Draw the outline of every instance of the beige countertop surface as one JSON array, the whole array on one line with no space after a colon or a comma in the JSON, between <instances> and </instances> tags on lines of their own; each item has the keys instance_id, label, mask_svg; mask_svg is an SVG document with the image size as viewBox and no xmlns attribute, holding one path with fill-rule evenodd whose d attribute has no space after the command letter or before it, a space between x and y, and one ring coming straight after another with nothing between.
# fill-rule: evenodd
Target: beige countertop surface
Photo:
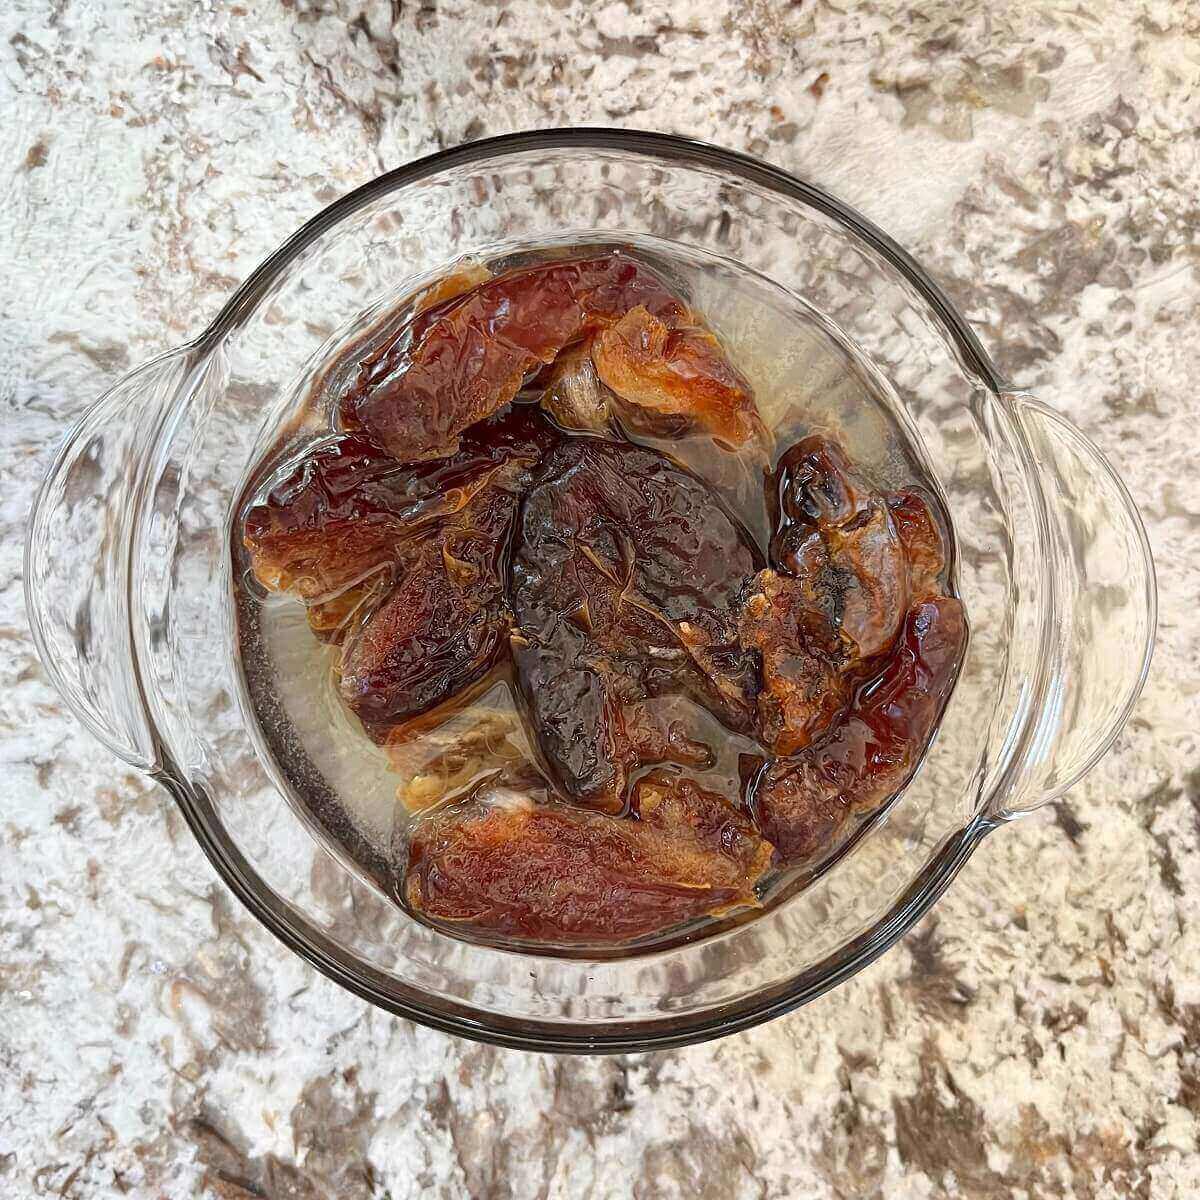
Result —
<instances>
[{"instance_id":1,"label":"beige countertop surface","mask_svg":"<svg viewBox=\"0 0 1200 1200\"><path fill-rule=\"evenodd\" d=\"M1200 1194L1200 567L1200 472L1196 457L1200 368L1200 4L1139 0L681 2L359 0L11 0L0 8L0 1030L0 1195L18 1197L765 1197L1188 1197ZM878 963L800 1012L736 1037L675 1052L596 1059L557 1058L467 1044L375 1011L315 973L254 923L219 882L164 792L120 766L76 726L46 681L30 643L21 590L24 521L55 444L89 401L133 365L198 333L254 264L319 207L378 173L438 148L516 128L605 123L680 132L750 152L830 188L883 226L938 275L1008 376L1069 414L1117 465L1143 510L1158 563L1162 610L1157 654L1144 695L1111 754L1056 806L987 839L935 911Z\"/></svg>"}]
</instances>

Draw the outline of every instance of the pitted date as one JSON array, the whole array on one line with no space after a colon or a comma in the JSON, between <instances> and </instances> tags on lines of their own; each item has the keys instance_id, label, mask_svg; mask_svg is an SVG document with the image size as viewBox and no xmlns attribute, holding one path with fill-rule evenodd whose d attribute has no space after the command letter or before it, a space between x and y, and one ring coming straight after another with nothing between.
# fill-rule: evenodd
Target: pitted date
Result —
<instances>
[{"instance_id":1,"label":"pitted date","mask_svg":"<svg viewBox=\"0 0 1200 1200\"><path fill-rule=\"evenodd\" d=\"M309 619L317 635L336 640L348 616L394 559L394 546L402 539L411 517L411 502L397 478L403 470L364 437L341 434L319 443L245 515L243 533L255 577L270 590L295 592L307 604Z\"/></svg>"},{"instance_id":2,"label":"pitted date","mask_svg":"<svg viewBox=\"0 0 1200 1200\"><path fill-rule=\"evenodd\" d=\"M345 427L365 430L396 459L407 462L444 457L454 452L464 431L510 403L531 373L554 360L565 347L620 323L634 310L651 324L652 337L620 340L598 355L595 365L601 379L633 406L687 411L697 422L734 447L761 431L751 390L692 312L650 270L618 251L590 258L548 263L504 273L426 309L373 354L340 405Z\"/></svg>"},{"instance_id":3,"label":"pitted date","mask_svg":"<svg viewBox=\"0 0 1200 1200\"><path fill-rule=\"evenodd\" d=\"M510 618L505 598L504 561L516 518L518 495L509 485L514 467L503 466L462 510L412 540L397 564L397 580L386 597L346 641L339 666L339 690L346 703L374 736L385 738L390 730L436 708L488 673L507 648Z\"/></svg>"},{"instance_id":4,"label":"pitted date","mask_svg":"<svg viewBox=\"0 0 1200 1200\"><path fill-rule=\"evenodd\" d=\"M617 410L635 430L681 433L697 425L710 431L717 440L732 448L767 440L746 379L732 366L714 335L687 309L663 318L639 305L595 337L591 354L599 378L618 398Z\"/></svg>"},{"instance_id":5,"label":"pitted date","mask_svg":"<svg viewBox=\"0 0 1200 1200\"><path fill-rule=\"evenodd\" d=\"M771 548L773 562L782 570L807 583L812 601L838 631L852 659L863 660L888 650L894 640L908 605L909 595L904 548L884 497L871 491L856 474L838 445L825 437L815 436L803 439L784 454L776 468L773 485L769 490L776 525Z\"/></svg>"},{"instance_id":6,"label":"pitted date","mask_svg":"<svg viewBox=\"0 0 1200 1200\"><path fill-rule=\"evenodd\" d=\"M738 620L742 646L757 651L761 666L761 689L758 696L759 737L774 754L793 755L820 738L843 719L856 685L893 646L911 599L934 592L944 563L937 524L922 498L911 491L887 497L870 489L851 467L839 445L826 438L812 435L786 450L768 481L767 492L773 524L770 552L774 569L759 574L745 594Z\"/></svg>"},{"instance_id":7,"label":"pitted date","mask_svg":"<svg viewBox=\"0 0 1200 1200\"><path fill-rule=\"evenodd\" d=\"M393 580L398 563L411 551L412 543L446 521L455 519L502 475L506 490L517 493L527 484L533 466L561 437L535 406L523 405L472 428L453 457L436 462L400 465L364 434L337 434L319 441L245 513L242 534L256 578L270 590L295 592L308 606L313 630L328 640L341 641L368 594L380 595Z\"/></svg>"},{"instance_id":8,"label":"pitted date","mask_svg":"<svg viewBox=\"0 0 1200 1200\"><path fill-rule=\"evenodd\" d=\"M477 804L438 812L416 824L409 846L405 896L411 908L432 920L467 923L474 929L534 940L602 942L623 941L757 902L753 887L769 865L772 850L746 818L720 797L689 780L655 773L637 783L629 816L619 818L560 805L487 807Z\"/></svg>"},{"instance_id":9,"label":"pitted date","mask_svg":"<svg viewBox=\"0 0 1200 1200\"><path fill-rule=\"evenodd\" d=\"M824 611L812 601L807 577L788 577L769 569L756 575L741 604L738 622L739 643L759 656L761 685L757 695L757 733L765 748L776 754L794 754L821 736L844 714L852 693L852 673L847 669L848 657Z\"/></svg>"},{"instance_id":10,"label":"pitted date","mask_svg":"<svg viewBox=\"0 0 1200 1200\"><path fill-rule=\"evenodd\" d=\"M745 580L758 565L752 541L701 482L660 453L628 444L575 437L546 459L542 477L526 497L512 568L511 601L517 628L512 643L517 683L538 745L556 781L572 799L611 811L621 810L630 773L649 759L644 731L629 729L629 706L648 697L687 694L735 729L751 727L755 686L753 662L734 645L722 645L720 631Z\"/></svg>"},{"instance_id":11,"label":"pitted date","mask_svg":"<svg viewBox=\"0 0 1200 1200\"><path fill-rule=\"evenodd\" d=\"M838 836L852 816L875 809L907 785L929 743L948 698L965 651L967 630L960 601L939 595L919 601L907 613L897 645L881 672L859 687L846 720L824 742L794 756L777 758L767 763L752 783L751 804L759 827L787 864L810 863L836 844Z\"/></svg>"}]
</instances>

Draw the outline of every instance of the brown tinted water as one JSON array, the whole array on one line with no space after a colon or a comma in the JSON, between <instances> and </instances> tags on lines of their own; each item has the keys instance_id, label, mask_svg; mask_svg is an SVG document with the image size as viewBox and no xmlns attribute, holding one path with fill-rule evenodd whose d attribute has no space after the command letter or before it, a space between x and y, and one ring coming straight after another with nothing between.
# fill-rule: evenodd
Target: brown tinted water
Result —
<instances>
[{"instance_id":1,"label":"brown tinted water","mask_svg":"<svg viewBox=\"0 0 1200 1200\"><path fill-rule=\"evenodd\" d=\"M363 570L335 573L337 586L308 595L309 609L293 592L267 591L235 538L239 623L246 690L265 754L284 793L344 861L393 898L450 921L455 932L554 948L619 938L692 936L729 918L749 898L732 885L714 891L709 916L663 901L698 885L677 872L666 890L626 889L604 910L582 912L575 897L573 926L510 911L478 927L463 919L463 879L446 881L449 852L461 855L463 813L489 838L501 863L527 889L548 872L570 872L614 831L608 813L632 807L658 863L666 846L641 795L654 797L655 813L678 812L697 829L697 795L719 798L725 841L770 838L775 865L754 854L756 898L770 902L822 869L903 782L922 746L893 753L880 728L932 728L957 666L954 637L933 699L915 707L904 698L922 696L922 646L936 643L946 620L938 607L910 611L892 660L846 679L856 693L853 717L834 729L816 724L792 744L753 714L688 674L639 688L637 725L663 732L660 747L598 772L590 752L580 768L571 747L590 738L600 715L587 709L588 696L555 695L562 652L548 665L521 644L521 621L538 630L565 597L554 594L564 565L555 556L554 523L575 511L587 487L600 486L608 518L624 480L639 479L637 494L658 487L677 518L652 558L661 566L682 545L661 611L689 626L764 565L802 552L785 544L780 482L766 479L799 440L818 433L842 446L866 487L890 497L886 520L895 531L912 522L913 490L928 501L949 551L947 520L882 380L796 298L728 263L649 243L630 251L716 331L728 360L750 384L767 435L733 450L709 429L661 428L628 418L600 431L562 428L554 419L580 410L574 373L530 372L512 407L444 436L466 438L455 459L435 437L422 444L419 468L356 455L358 444L341 431L362 426L353 399L366 361L386 364L386 347L424 301L405 300L368 329L345 332L272 442L247 486L243 517L280 492L316 452L337 458L329 478L348 481L335 500L363 506L362 480L374 470L375 498L354 519L446 520L438 507L489 454L514 478L486 519L515 533L525 601L511 604L511 550L498 563L471 559L481 521L472 511L470 544L451 553L473 582L490 570L501 583L489 592L432 592L380 571L368 546ZM344 630L389 603L396 612L391 625L413 620L424 597L431 610L457 622L442 639L454 658L439 676L424 657L403 692L413 711L398 711L392 692L371 694L379 666L359 637L349 703ZM864 777L864 746L889 758L877 784L833 813L813 803L813 779ZM625 508L632 552L613 545L611 559L637 558L656 536L653 523ZM487 642L488 612L516 607L518 627L512 651ZM661 805L663 761L693 789L675 809ZM616 905L663 914L661 929L602 918ZM480 264L496 274L546 257L527 251ZM754 654L774 654L778 635L760 611ZM421 686L448 697L414 722ZM952 563L935 563L936 592L949 591ZM612 881L583 871L579 887L595 892ZM401 435L389 426L366 431L372 445ZM539 504L546 547L531 533ZM551 838L538 823L544 810L557 822ZM484 670L457 653L468 642ZM595 614L587 614L581 639L594 635ZM556 862L555 847L574 854Z\"/></svg>"}]
</instances>

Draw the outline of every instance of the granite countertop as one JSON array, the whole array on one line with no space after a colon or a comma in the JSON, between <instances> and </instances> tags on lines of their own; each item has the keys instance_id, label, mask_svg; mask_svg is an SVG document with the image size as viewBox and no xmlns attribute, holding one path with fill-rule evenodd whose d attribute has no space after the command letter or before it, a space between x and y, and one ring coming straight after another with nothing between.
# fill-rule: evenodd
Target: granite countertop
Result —
<instances>
[{"instance_id":1,"label":"granite countertop","mask_svg":"<svg viewBox=\"0 0 1200 1200\"><path fill-rule=\"evenodd\" d=\"M1039 0L1000 6L981 0L689 0L616 3L448 0L127 0L12 0L0 10L0 405L0 761L0 1193L11 1197L321 1197L1168 1197L1200 1194L1200 690L1198 425L1200 10L1191 0ZM740 1036L676 1052L597 1059L556 1058L469 1045L376 1012L308 969L244 914L216 878L164 792L112 761L67 715L39 668L24 619L21 550L28 507L56 442L87 402L133 365L197 333L256 262L314 210L377 173L441 146L519 128L590 122L680 131L754 153L827 186L873 217L940 275L1008 375L1069 413L1114 461L1142 506L1158 563L1163 617L1152 675L1131 722L1101 766L1050 810L988 839L933 914L881 961L803 1011ZM165 857L171 870L138 877L116 864Z\"/></svg>"}]
</instances>

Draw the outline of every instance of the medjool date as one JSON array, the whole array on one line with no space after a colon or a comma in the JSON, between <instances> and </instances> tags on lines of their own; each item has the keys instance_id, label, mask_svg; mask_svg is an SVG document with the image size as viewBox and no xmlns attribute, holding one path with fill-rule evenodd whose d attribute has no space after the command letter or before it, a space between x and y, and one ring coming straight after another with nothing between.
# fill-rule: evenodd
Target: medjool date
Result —
<instances>
[{"instance_id":1,"label":"medjool date","mask_svg":"<svg viewBox=\"0 0 1200 1200\"><path fill-rule=\"evenodd\" d=\"M472 929L537 940L570 941L620 941L660 931L693 919L756 903L753 887L769 865L772 850L747 819L719 796L686 779L655 773L637 783L629 817L619 818L560 805L535 806L524 803L488 807L475 802L462 808L443 810L416 823L409 847L404 897L414 910L433 920L469 924Z\"/></svg>"},{"instance_id":2,"label":"medjool date","mask_svg":"<svg viewBox=\"0 0 1200 1200\"><path fill-rule=\"evenodd\" d=\"M564 348L620 322L635 309L650 334L603 343L595 364L600 377L631 405L681 412L735 447L761 431L750 387L725 358L714 338L652 271L619 251L590 258L556 262L510 271L430 307L394 335L369 358L340 406L345 426L364 429L397 460L408 462L445 457L454 453L465 430L509 404L531 372L553 361Z\"/></svg>"},{"instance_id":3,"label":"medjool date","mask_svg":"<svg viewBox=\"0 0 1200 1200\"><path fill-rule=\"evenodd\" d=\"M908 583L904 557L904 548L883 497L871 491L855 474L839 445L824 437L815 436L803 439L784 454L775 470L774 486L769 489L775 520L771 558L781 569L809 583L814 603L823 609L836 626L852 659L867 659L890 648L908 605Z\"/></svg>"},{"instance_id":4,"label":"medjool date","mask_svg":"<svg viewBox=\"0 0 1200 1200\"><path fill-rule=\"evenodd\" d=\"M751 801L757 824L785 862L793 864L812 860L831 847L851 816L877 808L908 783L928 745L945 706L965 650L967 631L961 601L940 595L917 602L907 613L900 638L881 671L858 689L847 718L827 740L799 754L769 761L752 783Z\"/></svg>"},{"instance_id":5,"label":"medjool date","mask_svg":"<svg viewBox=\"0 0 1200 1200\"><path fill-rule=\"evenodd\" d=\"M338 642L346 632L345 615L382 576L387 584L412 541L442 521L456 517L503 467L511 467L506 490L516 493L528 482L530 469L561 436L534 406L520 405L469 430L456 454L441 461L411 465L399 463L363 434L338 434L318 440L244 515L243 537L256 578L272 591L292 591L306 602L315 632Z\"/></svg>"},{"instance_id":6,"label":"medjool date","mask_svg":"<svg viewBox=\"0 0 1200 1200\"><path fill-rule=\"evenodd\" d=\"M749 729L753 719L754 666L749 657L708 634L730 618L736 594L759 564L751 540L700 480L657 452L625 443L575 437L546 458L540 480L526 497L512 568L511 602L517 626L512 643L517 682L536 740L554 777L569 798L614 812L622 807L630 771L647 760L645 743L628 728L626 707L643 698L677 693L688 694L734 728Z\"/></svg>"},{"instance_id":7,"label":"medjool date","mask_svg":"<svg viewBox=\"0 0 1200 1200\"><path fill-rule=\"evenodd\" d=\"M741 605L738 622L740 645L759 654L761 683L757 698L757 734L764 745L775 754L791 754L805 747L831 727L847 708L852 690L846 655L826 614L810 601L805 577L793 578L766 569L756 576Z\"/></svg>"},{"instance_id":8,"label":"medjool date","mask_svg":"<svg viewBox=\"0 0 1200 1200\"><path fill-rule=\"evenodd\" d=\"M294 590L309 606L310 624L328 640L345 643L339 666L339 691L375 738L388 738L391 729L435 708L484 676L506 652L511 621L505 598L507 560L520 497L538 460L561 436L535 407L524 405L471 429L453 458L414 466L399 465L361 435L341 435L321 444L246 514L245 539L257 577L275 590Z\"/></svg>"},{"instance_id":9,"label":"medjool date","mask_svg":"<svg viewBox=\"0 0 1200 1200\"><path fill-rule=\"evenodd\" d=\"M844 715L858 678L893 645L916 585L922 594L934 588L941 561L934 551L937 527L928 509L915 493L897 494L894 504L869 488L855 473L839 446L825 437L809 436L786 451L768 480L767 492L773 521L771 556L775 569L760 573L744 596L739 617L740 644L759 653L762 685L758 697L759 737L775 754L792 755L821 737Z\"/></svg>"},{"instance_id":10,"label":"medjool date","mask_svg":"<svg viewBox=\"0 0 1200 1200\"><path fill-rule=\"evenodd\" d=\"M591 355L599 378L619 399L618 410L636 430L682 433L697 425L710 431L714 437L732 447L742 446L753 439L766 440L747 381L729 362L715 336L687 309L663 319L639 305L594 338Z\"/></svg>"},{"instance_id":11,"label":"medjool date","mask_svg":"<svg viewBox=\"0 0 1200 1200\"><path fill-rule=\"evenodd\" d=\"M383 737L390 726L401 725L438 707L484 676L506 650L510 619L504 593L505 559L516 516L518 496L510 486L514 472L510 466L500 468L461 511L412 539L396 564L397 582L356 632L346 641L339 668L339 690L344 700L371 732Z\"/></svg>"}]
</instances>

